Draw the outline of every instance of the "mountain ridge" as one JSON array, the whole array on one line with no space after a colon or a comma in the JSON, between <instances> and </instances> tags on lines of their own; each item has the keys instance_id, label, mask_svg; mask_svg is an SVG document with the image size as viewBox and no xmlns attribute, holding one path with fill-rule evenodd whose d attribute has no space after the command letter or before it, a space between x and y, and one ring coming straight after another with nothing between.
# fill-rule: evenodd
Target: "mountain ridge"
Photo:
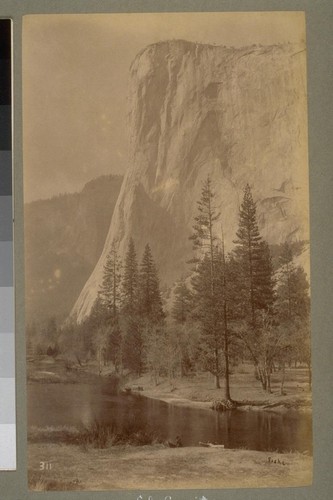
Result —
<instances>
[{"instance_id":1,"label":"mountain ridge","mask_svg":"<svg viewBox=\"0 0 333 500\"><path fill-rule=\"evenodd\" d=\"M27 322L38 321L52 316L64 318L68 315L77 296L94 267L102 250L116 200L118 196L122 180L121 176L108 175L99 177L87 182L80 192L59 194L48 199L35 200L25 204L24 220L25 224L25 242L26 310Z\"/></svg>"}]
</instances>

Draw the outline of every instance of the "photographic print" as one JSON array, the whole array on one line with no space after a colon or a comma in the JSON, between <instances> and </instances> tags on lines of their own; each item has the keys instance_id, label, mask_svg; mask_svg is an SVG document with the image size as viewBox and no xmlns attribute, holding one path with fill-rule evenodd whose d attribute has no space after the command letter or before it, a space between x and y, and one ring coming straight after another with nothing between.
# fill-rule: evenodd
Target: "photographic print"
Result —
<instances>
[{"instance_id":1,"label":"photographic print","mask_svg":"<svg viewBox=\"0 0 333 500\"><path fill-rule=\"evenodd\" d=\"M25 310L27 358L29 488L33 490L135 490L304 486L312 483L312 438L308 162L305 15L301 12L178 13L25 15L23 26L23 133L24 145Z\"/></svg>"}]
</instances>

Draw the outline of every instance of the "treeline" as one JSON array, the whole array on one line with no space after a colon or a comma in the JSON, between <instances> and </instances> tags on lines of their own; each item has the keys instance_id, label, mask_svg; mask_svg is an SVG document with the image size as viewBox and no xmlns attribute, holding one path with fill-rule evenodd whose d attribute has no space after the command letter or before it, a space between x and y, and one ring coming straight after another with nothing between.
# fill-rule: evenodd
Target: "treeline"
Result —
<instances>
[{"instance_id":1,"label":"treeline","mask_svg":"<svg viewBox=\"0 0 333 500\"><path fill-rule=\"evenodd\" d=\"M104 267L103 280L91 314L82 324L68 323L58 330L51 319L44 329L44 342L34 343L42 350L48 350L47 354L56 356L60 352L72 354L80 364L88 358L97 360L102 373L104 365L112 365L116 372L128 371L138 376L148 371L157 384L160 377L168 377L172 385L176 377L188 375L197 371L208 371L214 375L217 389L221 384L221 378L225 379L225 399L231 399L229 378L230 366L245 358L253 362L256 375L265 390L270 391L271 372L278 366L284 371L285 364L298 361L306 363L311 377L309 315L309 286L303 269L295 264L292 245L285 243L279 251L274 248L277 265L273 266L270 248L261 236L258 227L256 209L249 185L245 188L239 216L239 225L232 250L225 254L222 219L216 207L215 194L209 176L203 184L201 196L197 203L197 214L194 221L191 239L193 243L193 257L189 263L189 272L164 295L161 291L157 269L149 244L145 248L142 258L139 264L134 243L131 238L124 260L120 259L115 246L111 248Z\"/></svg>"}]
</instances>

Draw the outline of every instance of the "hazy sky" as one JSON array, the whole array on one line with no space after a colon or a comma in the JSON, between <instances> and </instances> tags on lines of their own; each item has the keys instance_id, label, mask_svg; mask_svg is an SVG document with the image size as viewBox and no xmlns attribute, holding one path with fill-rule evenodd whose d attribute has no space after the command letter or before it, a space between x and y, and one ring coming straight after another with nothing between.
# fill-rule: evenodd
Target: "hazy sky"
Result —
<instances>
[{"instance_id":1,"label":"hazy sky","mask_svg":"<svg viewBox=\"0 0 333 500\"><path fill-rule=\"evenodd\" d=\"M257 43L266 44L304 41L304 18L302 13L202 13L43 15L28 16L24 18L23 41L23 114L24 136L24 179L25 201L49 197L59 193L80 190L87 181L104 173L124 173L127 167L127 107L126 102L129 72L129 67L136 54L144 47L158 41L177 38L204 43L219 44L238 47Z\"/></svg>"}]
</instances>

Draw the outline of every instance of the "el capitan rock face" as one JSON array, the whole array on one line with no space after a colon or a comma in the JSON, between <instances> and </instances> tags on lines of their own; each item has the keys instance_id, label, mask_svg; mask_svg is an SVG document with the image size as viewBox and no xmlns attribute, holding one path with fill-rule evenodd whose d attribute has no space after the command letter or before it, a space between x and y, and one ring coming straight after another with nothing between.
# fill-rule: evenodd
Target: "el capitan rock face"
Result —
<instances>
[{"instance_id":1,"label":"el capitan rock face","mask_svg":"<svg viewBox=\"0 0 333 500\"><path fill-rule=\"evenodd\" d=\"M152 44L138 54L131 67L129 96L130 116L130 147L128 168L115 209L102 255L79 297L72 312L80 322L89 313L97 294L102 277L104 263L113 241L118 248L121 256L125 254L130 236L134 239L140 260L144 246L149 242L158 267L162 283L171 283L189 267L185 263L191 256L190 234L203 180L210 174L217 197L218 208L221 213L227 249L231 248L238 223L238 210L245 184L249 182L256 202L261 233L271 244L290 239L308 239L307 202L308 198L307 169L307 135L305 57L304 47L292 45L274 46L253 46L239 49L197 44L180 40Z\"/></svg>"}]
</instances>

